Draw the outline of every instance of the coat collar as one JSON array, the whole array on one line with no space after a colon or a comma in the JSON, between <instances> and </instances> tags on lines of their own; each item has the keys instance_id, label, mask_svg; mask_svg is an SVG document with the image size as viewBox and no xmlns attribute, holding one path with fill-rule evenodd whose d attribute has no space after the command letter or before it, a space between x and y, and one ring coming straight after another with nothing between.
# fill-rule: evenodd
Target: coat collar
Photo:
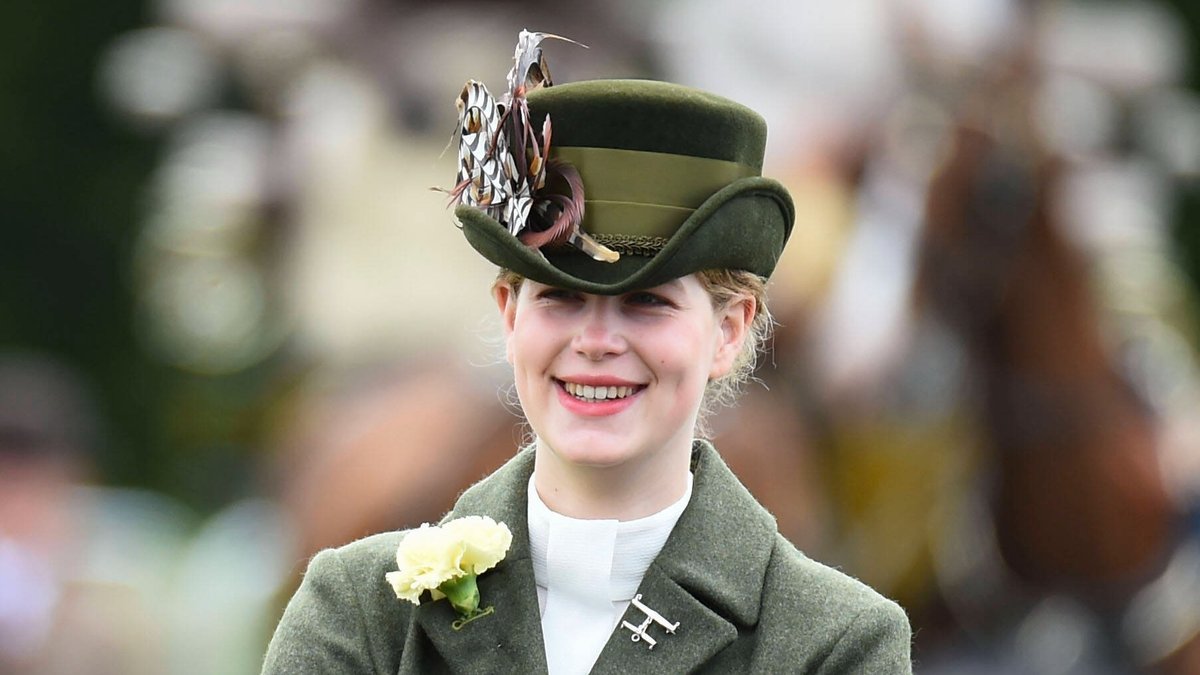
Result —
<instances>
[{"instance_id":1,"label":"coat collar","mask_svg":"<svg viewBox=\"0 0 1200 675\"><path fill-rule=\"evenodd\" d=\"M632 642L630 631L618 626L600 655L593 672L690 671L736 639L739 627L756 625L760 607L760 595L776 532L776 523L739 482L709 443L697 440L692 450L693 496L659 555L648 569L638 590L644 603L680 626L674 634L666 634L656 623L646 630L658 643L651 651L644 642ZM456 632L450 627L456 616L446 602L423 603L417 610L417 621L453 672L546 672L545 655L527 528L527 484L533 469L533 450L526 449L485 480L466 491L447 518L486 514L509 525L514 537L508 556L494 569L478 577L482 604L495 606L495 614L471 622ZM622 619L638 626L646 617L632 603Z\"/></svg>"},{"instance_id":2,"label":"coat collar","mask_svg":"<svg viewBox=\"0 0 1200 675\"><path fill-rule=\"evenodd\" d=\"M451 627L457 615L447 602L424 602L417 609L417 621L452 671L473 673L504 672L547 673L536 587L530 552L527 518L527 484L533 469L533 451L528 449L521 452L489 477L467 490L444 520L473 515L488 516L507 525L512 533L512 542L508 554L496 567L478 577L481 605L494 607L494 614L472 621L456 631Z\"/></svg>"}]
</instances>

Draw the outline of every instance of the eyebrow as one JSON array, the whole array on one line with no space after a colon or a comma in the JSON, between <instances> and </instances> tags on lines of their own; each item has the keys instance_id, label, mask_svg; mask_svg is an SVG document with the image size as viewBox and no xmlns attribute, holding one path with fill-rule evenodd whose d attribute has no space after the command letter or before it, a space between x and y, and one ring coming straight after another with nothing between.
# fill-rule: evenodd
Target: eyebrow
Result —
<instances>
[{"instance_id":1,"label":"eyebrow","mask_svg":"<svg viewBox=\"0 0 1200 675\"><path fill-rule=\"evenodd\" d=\"M682 288L682 279L677 277L668 281L649 288L639 289L642 291L648 291L654 288Z\"/></svg>"}]
</instances>

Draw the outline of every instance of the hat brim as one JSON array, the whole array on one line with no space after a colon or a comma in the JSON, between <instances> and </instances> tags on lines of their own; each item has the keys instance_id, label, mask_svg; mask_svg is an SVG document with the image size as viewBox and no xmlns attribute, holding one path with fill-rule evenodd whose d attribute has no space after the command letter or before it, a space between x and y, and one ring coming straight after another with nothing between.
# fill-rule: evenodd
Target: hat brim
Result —
<instances>
[{"instance_id":1,"label":"hat brim","mask_svg":"<svg viewBox=\"0 0 1200 675\"><path fill-rule=\"evenodd\" d=\"M614 263L600 262L572 248L543 252L528 247L511 234L508 229L479 209L463 205L456 207L455 214L470 245L491 262L540 283L592 294L614 295L652 287L706 269L735 269L749 271L765 278L772 273L794 224L794 205L786 189L774 179L751 177L734 181L711 196L684 221L659 252L651 256L626 254Z\"/></svg>"}]
</instances>

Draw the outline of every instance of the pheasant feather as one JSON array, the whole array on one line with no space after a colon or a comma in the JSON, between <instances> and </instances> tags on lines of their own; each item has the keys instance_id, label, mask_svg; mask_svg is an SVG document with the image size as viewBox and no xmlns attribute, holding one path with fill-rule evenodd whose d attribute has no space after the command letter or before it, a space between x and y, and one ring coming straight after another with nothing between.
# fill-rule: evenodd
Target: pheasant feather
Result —
<instances>
[{"instance_id":1,"label":"pheasant feather","mask_svg":"<svg viewBox=\"0 0 1200 675\"><path fill-rule=\"evenodd\" d=\"M584 187L578 171L567 163L550 159L552 128L549 116L543 121L540 144L536 131L532 127L526 95L531 91L552 85L550 71L541 47L542 40L548 38L581 44L560 36L523 30L519 35L512 68L507 75L508 90L499 102L481 82L471 80L466 83L456 103L459 115L459 144L457 183L450 192L451 200L483 210L527 245L536 249L548 246L572 245L598 260L612 262L618 259L619 255L588 236L581 228L584 211Z\"/></svg>"}]
</instances>

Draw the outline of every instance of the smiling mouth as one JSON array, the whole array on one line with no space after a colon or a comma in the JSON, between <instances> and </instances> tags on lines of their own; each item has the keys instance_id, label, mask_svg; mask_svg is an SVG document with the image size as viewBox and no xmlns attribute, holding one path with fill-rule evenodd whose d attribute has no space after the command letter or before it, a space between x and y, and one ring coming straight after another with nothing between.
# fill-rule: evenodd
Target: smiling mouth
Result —
<instances>
[{"instance_id":1,"label":"smiling mouth","mask_svg":"<svg viewBox=\"0 0 1200 675\"><path fill-rule=\"evenodd\" d=\"M631 386L600 386L586 385L570 382L560 381L560 383L567 392L578 400L585 402L595 402L625 398L635 394L644 387L639 385Z\"/></svg>"}]
</instances>

